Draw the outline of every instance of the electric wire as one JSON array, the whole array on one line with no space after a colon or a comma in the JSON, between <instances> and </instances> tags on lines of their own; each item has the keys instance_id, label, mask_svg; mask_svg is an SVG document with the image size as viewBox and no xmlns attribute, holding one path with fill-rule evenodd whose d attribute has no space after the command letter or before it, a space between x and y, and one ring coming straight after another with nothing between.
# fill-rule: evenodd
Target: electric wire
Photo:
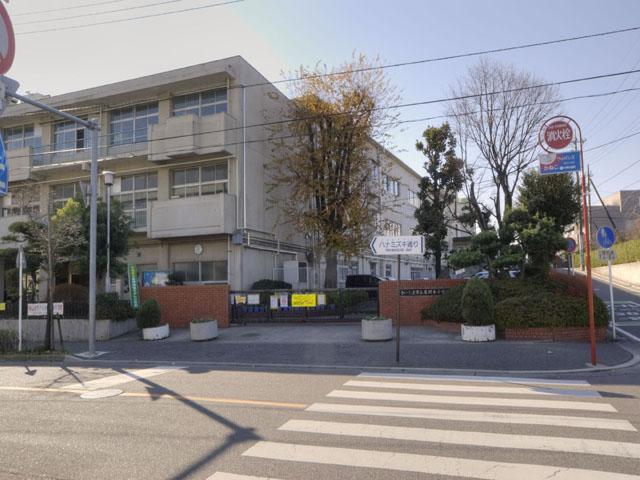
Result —
<instances>
[{"instance_id":1,"label":"electric wire","mask_svg":"<svg viewBox=\"0 0 640 480\"><path fill-rule=\"evenodd\" d=\"M12 14L12 17L26 16L31 15L37 15L47 13L62 11L67 11L70 9L79 9L90 8L103 5L109 4L122 3L129 0L107 0L109 1L104 1L78 5L42 10L30 11Z\"/></svg>"}]
</instances>

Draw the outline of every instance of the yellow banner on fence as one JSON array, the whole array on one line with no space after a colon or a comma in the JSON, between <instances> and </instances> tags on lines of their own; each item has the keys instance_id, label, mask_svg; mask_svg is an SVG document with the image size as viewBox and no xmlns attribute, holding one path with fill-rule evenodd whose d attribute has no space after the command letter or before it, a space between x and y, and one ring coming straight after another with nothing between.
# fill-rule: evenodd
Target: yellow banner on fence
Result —
<instances>
[{"instance_id":1,"label":"yellow banner on fence","mask_svg":"<svg viewBox=\"0 0 640 480\"><path fill-rule=\"evenodd\" d=\"M291 307L316 307L316 293L312 293L308 294L291 294Z\"/></svg>"}]
</instances>

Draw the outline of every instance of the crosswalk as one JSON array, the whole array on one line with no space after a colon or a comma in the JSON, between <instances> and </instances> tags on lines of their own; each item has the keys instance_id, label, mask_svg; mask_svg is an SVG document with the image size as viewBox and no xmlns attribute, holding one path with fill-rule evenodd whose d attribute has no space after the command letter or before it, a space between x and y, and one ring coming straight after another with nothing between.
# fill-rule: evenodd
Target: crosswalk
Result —
<instances>
[{"instance_id":1,"label":"crosswalk","mask_svg":"<svg viewBox=\"0 0 640 480\"><path fill-rule=\"evenodd\" d=\"M308 405L305 411L284 422L270 438L258 441L242 453L242 460L233 466L235 471L214 472L207 480L290 480L309 477L305 468L313 468L312 478L436 478L447 477L495 480L532 480L536 479L573 480L640 480L640 432L587 382L516 378L386 374L367 374L363 373L328 393L322 401ZM238 471L245 464L246 472Z\"/></svg>"}]
</instances>

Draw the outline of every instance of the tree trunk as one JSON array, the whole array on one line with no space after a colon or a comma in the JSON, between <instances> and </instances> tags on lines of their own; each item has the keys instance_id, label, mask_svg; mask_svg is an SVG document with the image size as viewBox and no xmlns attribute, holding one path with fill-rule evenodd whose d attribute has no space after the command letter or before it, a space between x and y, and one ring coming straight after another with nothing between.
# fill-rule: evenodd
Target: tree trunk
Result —
<instances>
[{"instance_id":1,"label":"tree trunk","mask_svg":"<svg viewBox=\"0 0 640 480\"><path fill-rule=\"evenodd\" d=\"M441 249L437 248L439 249L434 249L433 253L435 261L435 273L436 279L439 279L441 275L442 263L442 253Z\"/></svg>"},{"instance_id":2,"label":"tree trunk","mask_svg":"<svg viewBox=\"0 0 640 480\"><path fill-rule=\"evenodd\" d=\"M327 251L325 256L326 260L325 275L325 288L337 288L337 277L338 279L337 270L337 251L332 249Z\"/></svg>"}]
</instances>

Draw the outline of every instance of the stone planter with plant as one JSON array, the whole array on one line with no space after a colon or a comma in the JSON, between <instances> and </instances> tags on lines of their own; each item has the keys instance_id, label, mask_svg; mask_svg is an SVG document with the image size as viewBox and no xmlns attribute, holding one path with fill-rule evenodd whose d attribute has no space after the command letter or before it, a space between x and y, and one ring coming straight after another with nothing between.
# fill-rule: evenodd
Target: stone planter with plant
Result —
<instances>
[{"instance_id":1,"label":"stone planter with plant","mask_svg":"<svg viewBox=\"0 0 640 480\"><path fill-rule=\"evenodd\" d=\"M192 341L204 341L214 339L218 337L218 327L217 320L213 319L195 319L190 322L190 333Z\"/></svg>"},{"instance_id":2,"label":"stone planter with plant","mask_svg":"<svg viewBox=\"0 0 640 480\"><path fill-rule=\"evenodd\" d=\"M158 340L166 338L170 335L169 324L160 325L161 315L161 311L159 303L155 299L150 299L143 303L138 310L136 317L138 327L142 329L143 339L146 340Z\"/></svg>"},{"instance_id":3,"label":"stone planter with plant","mask_svg":"<svg viewBox=\"0 0 640 480\"><path fill-rule=\"evenodd\" d=\"M384 317L370 316L362 319L362 339L366 341L385 341L393 338L392 320Z\"/></svg>"},{"instance_id":4,"label":"stone planter with plant","mask_svg":"<svg viewBox=\"0 0 640 480\"><path fill-rule=\"evenodd\" d=\"M462 315L466 323L461 325L461 335L463 341L471 341L475 342L492 341L496 339L496 333L494 319L494 305L492 293L489 287L485 281L478 279L471 279L466 283L462 297Z\"/></svg>"}]
</instances>

